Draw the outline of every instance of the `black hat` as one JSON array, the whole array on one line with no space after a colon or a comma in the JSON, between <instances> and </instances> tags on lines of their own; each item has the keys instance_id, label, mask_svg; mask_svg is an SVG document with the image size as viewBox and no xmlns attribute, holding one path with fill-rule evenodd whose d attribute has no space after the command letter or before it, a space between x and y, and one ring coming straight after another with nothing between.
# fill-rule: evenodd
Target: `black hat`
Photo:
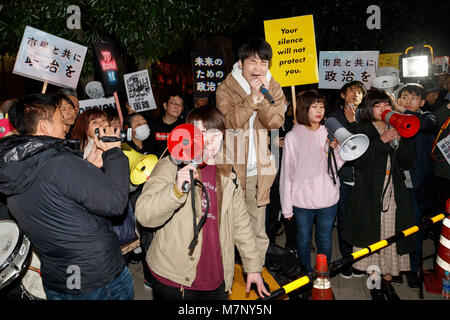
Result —
<instances>
[{"instance_id":1,"label":"black hat","mask_svg":"<svg viewBox=\"0 0 450 320\"><path fill-rule=\"evenodd\" d=\"M437 81L435 80L428 80L422 84L427 94L440 90L440 87Z\"/></svg>"}]
</instances>

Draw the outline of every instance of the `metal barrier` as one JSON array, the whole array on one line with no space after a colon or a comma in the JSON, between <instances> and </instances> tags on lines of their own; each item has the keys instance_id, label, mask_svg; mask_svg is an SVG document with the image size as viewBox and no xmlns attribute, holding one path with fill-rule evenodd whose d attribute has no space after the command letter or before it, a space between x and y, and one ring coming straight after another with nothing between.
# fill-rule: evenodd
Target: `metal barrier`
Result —
<instances>
[{"instance_id":1,"label":"metal barrier","mask_svg":"<svg viewBox=\"0 0 450 320\"><path fill-rule=\"evenodd\" d=\"M353 253L339 260L335 261L330 264L330 273L347 264L352 263L358 259L361 259L392 244L409 236L417 232L425 229L442 220L450 214L447 213L442 213L430 218L426 218L422 224L413 226L394 235L384 240L379 241L367 247ZM317 277L317 273L314 271L306 275L283 286L279 289L271 293L271 295L267 297L259 299L257 300L272 300L282 296L313 282Z\"/></svg>"}]
</instances>

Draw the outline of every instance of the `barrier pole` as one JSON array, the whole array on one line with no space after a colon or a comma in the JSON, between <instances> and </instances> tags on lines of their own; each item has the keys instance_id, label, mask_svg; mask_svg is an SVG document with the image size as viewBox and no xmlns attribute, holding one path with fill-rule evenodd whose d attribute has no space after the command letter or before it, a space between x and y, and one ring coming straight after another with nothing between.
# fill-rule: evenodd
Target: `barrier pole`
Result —
<instances>
[{"instance_id":1,"label":"barrier pole","mask_svg":"<svg viewBox=\"0 0 450 320\"><path fill-rule=\"evenodd\" d=\"M330 273L340 267L347 264L355 261L355 260L363 258L392 244L409 236L417 232L425 229L438 222L443 220L443 219L450 214L446 213L442 213L432 217L426 218L424 222L417 226L413 226L398 233L384 240L379 241L347 256L330 264ZM314 281L317 275L314 271L304 276L285 285L273 292L268 297L257 299L260 300L271 300L277 298L302 287L309 283Z\"/></svg>"}]
</instances>

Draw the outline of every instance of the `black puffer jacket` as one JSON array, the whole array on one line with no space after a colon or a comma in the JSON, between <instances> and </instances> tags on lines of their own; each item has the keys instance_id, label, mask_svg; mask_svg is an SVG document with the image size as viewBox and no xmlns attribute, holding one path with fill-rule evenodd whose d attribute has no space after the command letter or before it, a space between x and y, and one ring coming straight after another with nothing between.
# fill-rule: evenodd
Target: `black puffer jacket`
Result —
<instances>
[{"instance_id":1,"label":"black puffer jacket","mask_svg":"<svg viewBox=\"0 0 450 320\"><path fill-rule=\"evenodd\" d=\"M128 160L119 148L113 148L103 154L104 167L100 169L82 159L80 153L69 148L64 140L47 137L24 136L11 136L0 140L0 192L6 195L9 210L40 255L42 279L45 287L58 292L75 294L88 292L112 281L122 272L125 265L116 235L111 228L110 217L122 214L128 199ZM76 270L82 275L80 285L77 289Z\"/></svg>"}]
</instances>

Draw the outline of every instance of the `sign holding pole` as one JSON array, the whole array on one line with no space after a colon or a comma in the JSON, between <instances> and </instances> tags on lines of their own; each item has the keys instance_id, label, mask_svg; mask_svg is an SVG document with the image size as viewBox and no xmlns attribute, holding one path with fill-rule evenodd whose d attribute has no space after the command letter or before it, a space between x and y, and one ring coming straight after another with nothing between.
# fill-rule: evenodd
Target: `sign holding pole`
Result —
<instances>
[{"instance_id":1,"label":"sign holding pole","mask_svg":"<svg viewBox=\"0 0 450 320\"><path fill-rule=\"evenodd\" d=\"M301 16L281 19L269 20L264 21L264 25L266 40L272 47L273 55L271 62L270 71L276 81L278 81L282 87L291 86L292 92L292 99L294 110L294 118L296 109L295 96L295 86L298 85L310 84L319 82L315 37L313 17L312 15Z\"/></svg>"}]
</instances>

